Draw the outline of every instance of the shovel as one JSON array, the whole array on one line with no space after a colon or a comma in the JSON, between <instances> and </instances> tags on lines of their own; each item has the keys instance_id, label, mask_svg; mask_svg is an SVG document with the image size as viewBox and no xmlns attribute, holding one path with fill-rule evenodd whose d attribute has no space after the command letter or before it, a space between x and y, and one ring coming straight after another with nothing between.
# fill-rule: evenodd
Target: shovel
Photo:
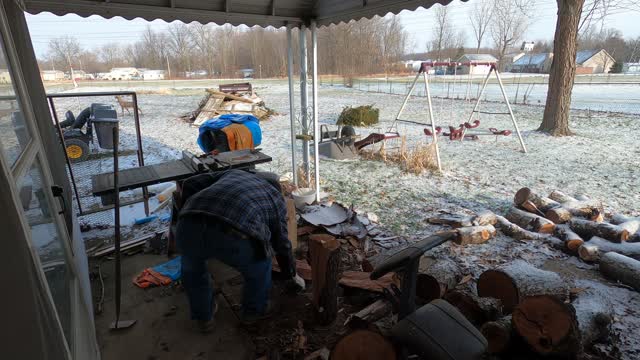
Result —
<instances>
[{"instance_id":1,"label":"shovel","mask_svg":"<svg viewBox=\"0 0 640 360\"><path fill-rule=\"evenodd\" d=\"M110 324L110 329L111 331L129 328L135 324L137 320L120 320L121 294L121 258L120 245L121 241L120 226L120 208L118 171L118 151L119 137L118 128L114 126L113 131L114 170L113 177L115 201L114 200L115 234L115 297L116 317L115 321Z\"/></svg>"}]
</instances>

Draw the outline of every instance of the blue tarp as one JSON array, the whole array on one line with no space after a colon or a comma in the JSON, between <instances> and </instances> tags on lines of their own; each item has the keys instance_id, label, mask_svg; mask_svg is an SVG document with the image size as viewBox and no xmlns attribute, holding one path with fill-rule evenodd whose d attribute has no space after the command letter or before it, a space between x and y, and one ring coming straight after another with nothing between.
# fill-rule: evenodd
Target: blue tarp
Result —
<instances>
[{"instance_id":1,"label":"blue tarp","mask_svg":"<svg viewBox=\"0 0 640 360\"><path fill-rule=\"evenodd\" d=\"M227 114L205 121L200 127L197 142L200 148L205 152L207 151L202 142L202 135L210 130L220 130L234 123L243 124L251 131L253 139L254 146L260 145L262 137L259 123L259 119L252 115L232 114Z\"/></svg>"},{"instance_id":2,"label":"blue tarp","mask_svg":"<svg viewBox=\"0 0 640 360\"><path fill-rule=\"evenodd\" d=\"M177 280L181 278L181 255L169 261L152 267L152 271L153 270L167 277L172 279L173 281Z\"/></svg>"}]
</instances>

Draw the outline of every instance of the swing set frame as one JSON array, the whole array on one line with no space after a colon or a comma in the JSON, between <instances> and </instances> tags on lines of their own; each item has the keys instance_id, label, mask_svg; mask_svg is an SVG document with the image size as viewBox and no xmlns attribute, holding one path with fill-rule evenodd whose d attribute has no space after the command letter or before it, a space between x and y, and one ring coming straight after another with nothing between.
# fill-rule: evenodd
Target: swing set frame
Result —
<instances>
[{"instance_id":1,"label":"swing set frame","mask_svg":"<svg viewBox=\"0 0 640 360\"><path fill-rule=\"evenodd\" d=\"M492 74L494 74L500 88L504 101L508 107L508 112L502 113L491 113L489 114L509 115L513 123L514 128L520 143L521 147L523 153L527 153L527 150L505 90L501 77L495 62L423 62L411 84L410 88L404 99L396 117L389 128L388 133L397 128L397 123L400 122L422 125L431 127L431 134L435 148L437 164L439 171L442 171L441 161L439 152L437 132L433 112L432 98L429 83L428 72L431 68L439 66L467 66L471 69L474 66L490 66L489 72L482 82L482 86L473 109L469 117L468 124L472 121L474 114L479 113L488 113L479 110L481 100ZM430 123L426 123L400 118L416 86L420 76L423 76L426 96L428 106ZM459 141L463 141L465 137L466 126Z\"/></svg>"}]
</instances>

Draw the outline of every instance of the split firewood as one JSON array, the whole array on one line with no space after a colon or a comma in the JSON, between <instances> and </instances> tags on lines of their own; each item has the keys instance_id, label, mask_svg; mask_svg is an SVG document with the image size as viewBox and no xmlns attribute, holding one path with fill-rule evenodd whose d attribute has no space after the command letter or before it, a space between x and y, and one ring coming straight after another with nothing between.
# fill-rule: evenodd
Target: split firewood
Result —
<instances>
[{"instance_id":1,"label":"split firewood","mask_svg":"<svg viewBox=\"0 0 640 360\"><path fill-rule=\"evenodd\" d=\"M562 204L561 206L552 208L545 211L545 216L555 223L566 223L572 216L582 217L592 221L602 222L604 211L601 203L596 201L590 200L582 201L567 195L558 191L554 191L548 197Z\"/></svg>"},{"instance_id":2,"label":"split firewood","mask_svg":"<svg viewBox=\"0 0 640 360\"><path fill-rule=\"evenodd\" d=\"M508 212L505 217L505 218L514 223L525 229L541 233L550 233L554 232L555 224L551 221L538 215L537 215L512 207Z\"/></svg>"},{"instance_id":3,"label":"split firewood","mask_svg":"<svg viewBox=\"0 0 640 360\"><path fill-rule=\"evenodd\" d=\"M480 297L491 297L501 300L505 314L510 314L513 310L515 306L528 296L548 294L555 296L563 301L569 298L569 287L566 281L562 279L559 275L553 272L539 269L522 260L515 260L515 261L487 271L483 272L480 276L477 283L477 292Z\"/></svg>"},{"instance_id":4,"label":"split firewood","mask_svg":"<svg viewBox=\"0 0 640 360\"><path fill-rule=\"evenodd\" d=\"M580 352L580 335L575 310L568 304L552 295L538 295L524 298L515 308L512 315L512 325L515 330L530 346L537 353L543 355L553 355L565 357L574 356Z\"/></svg>"},{"instance_id":5,"label":"split firewood","mask_svg":"<svg viewBox=\"0 0 640 360\"><path fill-rule=\"evenodd\" d=\"M370 324L375 322L381 319L385 316L392 313L392 307L390 303L386 300L380 299L367 306L361 310L356 313L350 315L346 321L344 325L354 328L365 328Z\"/></svg>"},{"instance_id":6,"label":"split firewood","mask_svg":"<svg viewBox=\"0 0 640 360\"><path fill-rule=\"evenodd\" d=\"M585 239L589 239L595 236L599 237L618 243L626 241L629 236L629 231L619 226L607 223L601 223L587 220L577 219L572 219L569 223L569 225L573 231Z\"/></svg>"},{"instance_id":7,"label":"split firewood","mask_svg":"<svg viewBox=\"0 0 640 360\"><path fill-rule=\"evenodd\" d=\"M600 271L607 277L620 282L633 288L638 291L640 291L640 261L618 253L612 252L608 252L601 256L600 261Z\"/></svg>"},{"instance_id":8,"label":"split firewood","mask_svg":"<svg viewBox=\"0 0 640 360\"><path fill-rule=\"evenodd\" d=\"M620 243L614 243L599 237L594 236L588 241L583 244L578 250L578 254L581 259L588 262L598 262L604 253L613 252L618 253L635 259L640 260L640 243L632 243L628 242Z\"/></svg>"},{"instance_id":9,"label":"split firewood","mask_svg":"<svg viewBox=\"0 0 640 360\"><path fill-rule=\"evenodd\" d=\"M341 286L360 289L375 292L382 293L384 289L389 287L393 284L400 286L399 278L393 273L389 273L376 280L370 280L370 272L350 271L344 271L341 276L339 282Z\"/></svg>"},{"instance_id":10,"label":"split firewood","mask_svg":"<svg viewBox=\"0 0 640 360\"><path fill-rule=\"evenodd\" d=\"M395 360L397 355L393 344L386 338L379 333L369 330L356 330L338 340L331 353L329 358L333 360L348 360L357 359L380 360Z\"/></svg>"},{"instance_id":11,"label":"split firewood","mask_svg":"<svg viewBox=\"0 0 640 360\"><path fill-rule=\"evenodd\" d=\"M432 224L441 225L447 225L456 228L472 226L473 224L474 217L465 215L444 213L437 216L428 218L427 221Z\"/></svg>"},{"instance_id":12,"label":"split firewood","mask_svg":"<svg viewBox=\"0 0 640 360\"><path fill-rule=\"evenodd\" d=\"M511 341L513 331L512 324L512 318L511 314L494 321L490 321L483 324L480 330L483 335L487 340L488 344L488 352L491 354L498 354L506 351Z\"/></svg>"},{"instance_id":13,"label":"split firewood","mask_svg":"<svg viewBox=\"0 0 640 360\"><path fill-rule=\"evenodd\" d=\"M546 211L552 208L560 206L559 203L551 199L537 195L531 189L527 187L523 187L517 191L514 197L514 203L515 205L528 211L540 215L544 215Z\"/></svg>"},{"instance_id":14,"label":"split firewood","mask_svg":"<svg viewBox=\"0 0 640 360\"><path fill-rule=\"evenodd\" d=\"M474 218L473 221L473 225L476 226L481 225L479 226L486 225L495 225L497 222L496 214L493 212L489 210L483 210L479 212L478 212Z\"/></svg>"},{"instance_id":15,"label":"split firewood","mask_svg":"<svg viewBox=\"0 0 640 360\"><path fill-rule=\"evenodd\" d=\"M565 243L561 240L548 234L543 234L530 231L524 229L501 216L497 215L498 224L497 225L503 233L517 240L537 240L542 241L559 250L564 251L565 249Z\"/></svg>"},{"instance_id":16,"label":"split firewood","mask_svg":"<svg viewBox=\"0 0 640 360\"><path fill-rule=\"evenodd\" d=\"M461 271L456 262L450 259L436 259L424 256L420 259L419 270L416 281L416 294L419 298L427 303L435 299L441 298L447 291L454 288L458 283L461 277Z\"/></svg>"},{"instance_id":17,"label":"split firewood","mask_svg":"<svg viewBox=\"0 0 640 360\"><path fill-rule=\"evenodd\" d=\"M318 321L321 325L326 325L334 321L338 312L338 306L337 302L338 294L338 277L340 269L341 256L340 255L340 242L336 240L333 236L322 234L309 235L310 264L312 271L313 293L312 301Z\"/></svg>"},{"instance_id":18,"label":"split firewood","mask_svg":"<svg viewBox=\"0 0 640 360\"><path fill-rule=\"evenodd\" d=\"M564 225L557 225L555 229L554 233L560 240L564 241L565 247L568 252L573 254L577 254L578 248L584 244L584 240L577 234L571 230L570 226L562 224Z\"/></svg>"},{"instance_id":19,"label":"split firewood","mask_svg":"<svg viewBox=\"0 0 640 360\"><path fill-rule=\"evenodd\" d=\"M495 321L503 315L503 308L502 303L499 299L487 297L480 297L471 289L456 289L446 293L443 298L445 300L455 307L473 324L478 327L488 321Z\"/></svg>"},{"instance_id":20,"label":"split firewood","mask_svg":"<svg viewBox=\"0 0 640 360\"><path fill-rule=\"evenodd\" d=\"M461 227L456 230L456 236L452 241L459 245L477 244L481 244L486 242L490 239L494 237L496 233L496 228L492 225L486 225L482 226L477 226Z\"/></svg>"}]
</instances>

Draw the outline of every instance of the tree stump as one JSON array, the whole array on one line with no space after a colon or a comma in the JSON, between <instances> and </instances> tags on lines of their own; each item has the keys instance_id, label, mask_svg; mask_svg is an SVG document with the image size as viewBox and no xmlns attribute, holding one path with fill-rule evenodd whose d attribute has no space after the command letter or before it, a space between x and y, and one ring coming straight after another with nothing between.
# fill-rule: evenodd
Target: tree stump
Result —
<instances>
[{"instance_id":1,"label":"tree stump","mask_svg":"<svg viewBox=\"0 0 640 360\"><path fill-rule=\"evenodd\" d=\"M517 260L499 267L495 269L485 271L480 276L477 283L477 292L480 297L490 297L498 299L502 301L504 314L510 314L516 305L521 302L524 298L535 295L549 294L557 297L563 301L568 298L568 285L559 275L553 272L539 269L522 260Z\"/></svg>"},{"instance_id":2,"label":"tree stump","mask_svg":"<svg viewBox=\"0 0 640 360\"><path fill-rule=\"evenodd\" d=\"M312 300L316 314L316 318L321 325L326 325L331 323L335 320L338 310L338 279L341 259L340 252L340 243L333 236L322 234L314 234L309 237L310 263L312 270L313 295Z\"/></svg>"},{"instance_id":3,"label":"tree stump","mask_svg":"<svg viewBox=\"0 0 640 360\"><path fill-rule=\"evenodd\" d=\"M575 357L581 351L580 334L574 308L552 295L538 295L525 298L515 308L512 315L512 323L515 330L530 346L536 353L544 355L563 355L569 357Z\"/></svg>"},{"instance_id":4,"label":"tree stump","mask_svg":"<svg viewBox=\"0 0 640 360\"><path fill-rule=\"evenodd\" d=\"M369 330L356 330L341 338L336 344L331 352L330 359L335 360L396 360L397 355L393 344L379 333Z\"/></svg>"}]
</instances>

